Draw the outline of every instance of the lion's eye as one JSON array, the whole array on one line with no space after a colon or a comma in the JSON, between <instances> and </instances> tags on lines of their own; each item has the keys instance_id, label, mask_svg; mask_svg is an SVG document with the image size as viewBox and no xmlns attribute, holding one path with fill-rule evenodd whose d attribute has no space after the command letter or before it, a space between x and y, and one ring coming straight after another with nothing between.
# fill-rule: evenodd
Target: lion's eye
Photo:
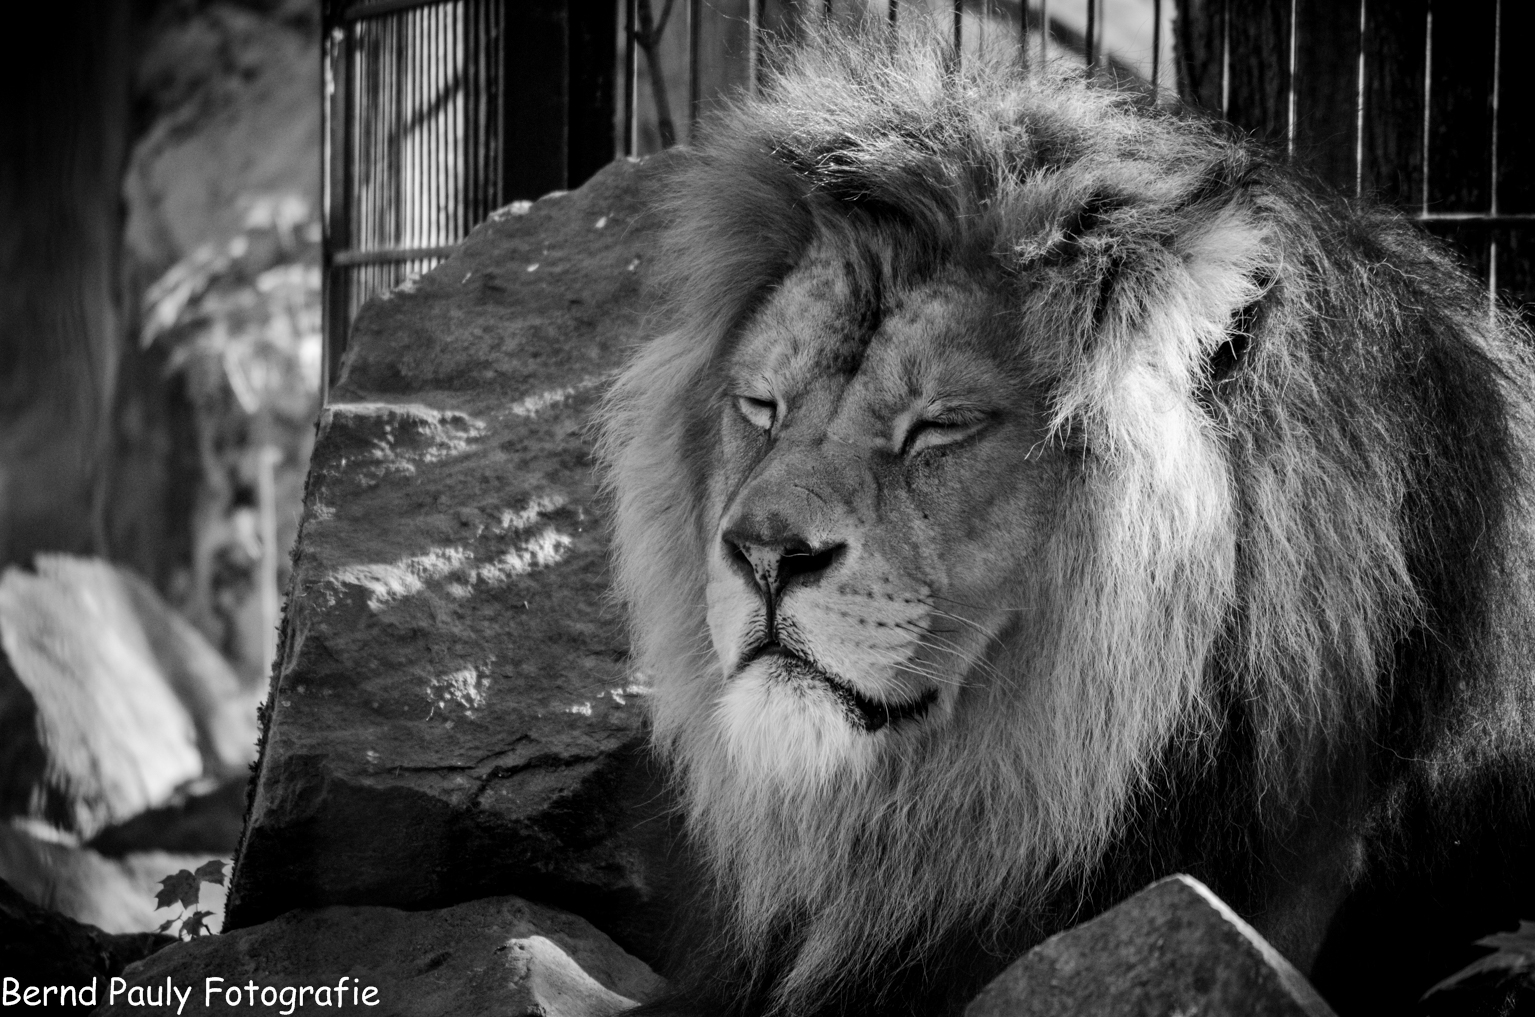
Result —
<instances>
[{"instance_id":1,"label":"lion's eye","mask_svg":"<svg viewBox=\"0 0 1535 1017\"><path fill-rule=\"evenodd\" d=\"M902 443L902 453L909 455L927 448L958 442L976 433L984 427L988 418L982 414L941 414L920 418L913 422Z\"/></svg>"},{"instance_id":2,"label":"lion's eye","mask_svg":"<svg viewBox=\"0 0 1535 1017\"><path fill-rule=\"evenodd\" d=\"M738 395L734 400L737 410L750 424L762 430L771 430L777 418L777 405L775 401L748 396Z\"/></svg>"}]
</instances>

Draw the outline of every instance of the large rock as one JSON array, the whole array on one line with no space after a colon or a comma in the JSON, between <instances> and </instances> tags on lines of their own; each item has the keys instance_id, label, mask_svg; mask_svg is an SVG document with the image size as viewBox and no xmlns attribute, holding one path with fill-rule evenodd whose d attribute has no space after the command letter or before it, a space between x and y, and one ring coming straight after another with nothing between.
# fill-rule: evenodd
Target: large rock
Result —
<instances>
[{"instance_id":1,"label":"large rock","mask_svg":"<svg viewBox=\"0 0 1535 1017\"><path fill-rule=\"evenodd\" d=\"M246 691L225 661L185 619L169 608L143 579L103 561L56 554L38 554L35 573L11 566L0 579L0 734L7 745L0 756L6 763L29 755L31 765L11 765L0 771L0 816L24 815L85 839L150 809L164 806L194 781L211 785L244 774L256 751L255 696Z\"/></svg>"},{"instance_id":2,"label":"large rock","mask_svg":"<svg viewBox=\"0 0 1535 1017\"><path fill-rule=\"evenodd\" d=\"M580 190L493 215L442 266L364 308L355 324L344 375L321 419L308 485L280 658L268 705L265 745L229 901L231 928L265 921L291 908L339 903L431 908L498 893L514 893L579 911L642 957L654 949L646 904L658 899L668 834L664 802L642 753L641 685L629 673L625 632L607 593L606 535L589 456L589 424L603 385L638 330L640 290L653 228L643 211L656 163L614 163Z\"/></svg>"},{"instance_id":3,"label":"large rock","mask_svg":"<svg viewBox=\"0 0 1535 1017\"><path fill-rule=\"evenodd\" d=\"M1067 1014L1089 1017L1158 1017L1175 1014L1203 1017L1334 1017L1333 1012L1300 973L1242 919L1197 880L1179 874L1159 881L1102 915L1048 939L1005 970L965 1009L965 1017L1056 1017Z\"/></svg>"},{"instance_id":4,"label":"large rock","mask_svg":"<svg viewBox=\"0 0 1535 1017\"><path fill-rule=\"evenodd\" d=\"M140 986L163 992L166 985L192 993L183 1012L200 1012L212 984L212 1010L252 1008L246 985L272 989L274 998L286 987L347 985L347 992L375 989L369 1014L417 1017L604 1017L656 996L665 984L644 965L579 917L510 897L481 900L438 911L410 912L374 907L338 907L294 912L261 926L176 944L125 970L123 992L98 1014L140 1017L178 1013L177 996L167 1005L136 1005L131 987ZM317 1008L311 995L301 1007L278 1003L285 1013L335 1013L334 991ZM278 1006L263 1006L259 1012L276 1013Z\"/></svg>"}]
</instances>

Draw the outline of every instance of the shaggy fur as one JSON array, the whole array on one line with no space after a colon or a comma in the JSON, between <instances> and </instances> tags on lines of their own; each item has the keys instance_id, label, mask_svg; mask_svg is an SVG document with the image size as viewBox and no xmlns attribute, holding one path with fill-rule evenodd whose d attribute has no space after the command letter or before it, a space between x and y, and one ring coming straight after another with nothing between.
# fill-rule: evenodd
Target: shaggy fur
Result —
<instances>
[{"instance_id":1,"label":"shaggy fur","mask_svg":"<svg viewBox=\"0 0 1535 1017\"><path fill-rule=\"evenodd\" d=\"M672 765L711 884L683 995L646 1013L798 1014L949 1013L1019 950L1169 871L1199 874L1305 969L1349 889L1435 837L1457 835L1452 801L1493 771L1520 805L1530 758L1531 365L1516 326L1440 248L1390 212L1327 197L1223 129L1058 75L1025 76L969 55L957 72L936 42L812 42L757 99L728 112L676 169L657 326L608 396L601 449L616 507L616 564L641 668L653 683L654 742ZM826 689L736 658L763 630L757 592L731 561L732 526L763 523L761 504L807 540L851 547L817 587L782 594L806 654L863 696L897 704L925 694L935 705L919 718L865 731ZM973 379L975 413L951 423L952 388L852 420L853 402L943 373ZM884 614L858 614L881 584L891 592ZM912 413L927 445L899 447ZM890 634L856 641L854 620ZM1407 803L1426 820L1404 835Z\"/></svg>"}]
</instances>

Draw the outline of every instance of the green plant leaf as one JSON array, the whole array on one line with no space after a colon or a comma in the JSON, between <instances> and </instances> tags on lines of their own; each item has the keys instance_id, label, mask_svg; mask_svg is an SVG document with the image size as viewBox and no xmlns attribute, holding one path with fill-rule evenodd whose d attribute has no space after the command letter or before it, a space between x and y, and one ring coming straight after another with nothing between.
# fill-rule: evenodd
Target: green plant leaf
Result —
<instances>
[{"instance_id":1,"label":"green plant leaf","mask_svg":"<svg viewBox=\"0 0 1535 1017\"><path fill-rule=\"evenodd\" d=\"M155 930L158 933L165 933L174 923L177 919L168 919Z\"/></svg>"},{"instance_id":2,"label":"green plant leaf","mask_svg":"<svg viewBox=\"0 0 1535 1017\"><path fill-rule=\"evenodd\" d=\"M1422 998L1441 992L1454 989L1471 979L1486 975L1495 977L1500 982L1514 978L1535 975L1535 921L1522 921L1517 931L1495 933L1477 940L1475 945L1493 948L1495 952L1479 959L1431 987Z\"/></svg>"},{"instance_id":3,"label":"green plant leaf","mask_svg":"<svg viewBox=\"0 0 1535 1017\"><path fill-rule=\"evenodd\" d=\"M193 874L199 879L210 884L223 885L225 881L224 862L218 858L207 862L197 868Z\"/></svg>"},{"instance_id":4,"label":"green plant leaf","mask_svg":"<svg viewBox=\"0 0 1535 1017\"><path fill-rule=\"evenodd\" d=\"M199 901L200 887L198 878L190 871L183 869L172 875L165 877L161 882L161 888L156 894L157 910L178 902L188 908L195 908Z\"/></svg>"}]
</instances>

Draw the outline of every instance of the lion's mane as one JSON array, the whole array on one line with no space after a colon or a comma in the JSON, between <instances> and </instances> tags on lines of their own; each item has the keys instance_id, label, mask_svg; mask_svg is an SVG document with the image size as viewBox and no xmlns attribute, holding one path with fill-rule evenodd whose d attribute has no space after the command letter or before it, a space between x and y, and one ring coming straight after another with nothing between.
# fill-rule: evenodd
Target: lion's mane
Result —
<instances>
[{"instance_id":1,"label":"lion's mane","mask_svg":"<svg viewBox=\"0 0 1535 1017\"><path fill-rule=\"evenodd\" d=\"M1392 212L1327 196L1223 128L1058 74L1022 75L980 58L955 69L937 44L825 40L805 46L762 95L727 112L673 173L656 326L608 396L601 449L614 500L617 587L629 610L639 666L653 685L654 743L675 768L690 830L711 875L713 914L691 991L708 1013L941 1013L1022 947L1169 871L1196 872L1305 965L1342 893L1391 839L1404 795L1444 799L1477 771L1525 772L1530 666L1531 369L1516 326L1442 249ZM723 401L718 365L735 332L813 243L851 245L878 233L918 272L947 263L994 266L1048 402L1050 436L1075 457L1037 576L1018 590L1036 609L995 651L955 729L890 756L875 773L790 796L732 765L714 710L719 677L704 616L705 548L716 532L704 499Z\"/></svg>"}]
</instances>

